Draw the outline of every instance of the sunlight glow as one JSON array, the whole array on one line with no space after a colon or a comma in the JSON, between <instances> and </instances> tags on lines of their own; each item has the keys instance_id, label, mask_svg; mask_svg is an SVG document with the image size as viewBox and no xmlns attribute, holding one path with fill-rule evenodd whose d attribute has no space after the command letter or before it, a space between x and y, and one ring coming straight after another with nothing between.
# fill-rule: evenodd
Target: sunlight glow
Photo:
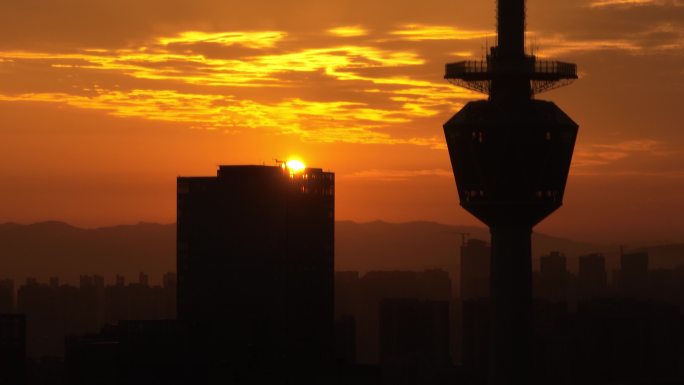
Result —
<instances>
[{"instance_id":1,"label":"sunlight glow","mask_svg":"<svg viewBox=\"0 0 684 385\"><path fill-rule=\"evenodd\" d=\"M366 29L360 26L341 26L343 27L338 27L327 30L329 34L342 37L354 37L365 36L369 33Z\"/></svg>"},{"instance_id":2,"label":"sunlight glow","mask_svg":"<svg viewBox=\"0 0 684 385\"><path fill-rule=\"evenodd\" d=\"M325 46L286 43L287 33L282 31L236 31L210 32L188 31L154 37L136 47L108 48L93 47L63 52L0 50L0 71L21 72L40 68L56 79L71 79L58 89L28 89L24 92L0 93L0 101L50 103L63 104L77 108L103 111L117 117L145 119L186 124L192 128L212 130L233 134L253 129L294 136L306 141L325 143L406 144L443 149L443 140L436 136L425 136L412 128L417 120L431 118L446 110L451 110L476 95L469 91L457 90L438 79L421 79L404 72L429 63L425 56L409 47L402 48L379 46L373 40L349 43L349 36L366 36L370 33L360 26L341 26L328 31L334 41ZM345 95L334 98L322 98L317 94L322 84L334 95ZM250 50L217 47L206 48L208 44L228 47L237 45Z\"/></svg>"},{"instance_id":3,"label":"sunlight glow","mask_svg":"<svg viewBox=\"0 0 684 385\"><path fill-rule=\"evenodd\" d=\"M495 31L477 30L463 30L449 26L410 24L403 26L402 29L391 32L392 35L398 36L404 40L415 41L438 40L464 40L479 39L496 36Z\"/></svg>"},{"instance_id":4,"label":"sunlight glow","mask_svg":"<svg viewBox=\"0 0 684 385\"><path fill-rule=\"evenodd\" d=\"M599 1L593 1L590 5L591 8L597 8L613 6L632 6L649 5L658 4L659 2L655 0L601 0Z\"/></svg>"},{"instance_id":5,"label":"sunlight glow","mask_svg":"<svg viewBox=\"0 0 684 385\"><path fill-rule=\"evenodd\" d=\"M177 44L212 43L229 46L235 44L242 45L249 48L253 48L257 49L274 47L276 43L283 39L287 34L279 31L239 32L230 32L208 33L197 31L187 31L179 34L174 37L162 37L157 40L163 45Z\"/></svg>"},{"instance_id":6,"label":"sunlight glow","mask_svg":"<svg viewBox=\"0 0 684 385\"><path fill-rule=\"evenodd\" d=\"M306 169L306 166L301 160L294 159L287 161L285 164L286 168L292 173L294 174L298 174L302 172Z\"/></svg>"}]
</instances>

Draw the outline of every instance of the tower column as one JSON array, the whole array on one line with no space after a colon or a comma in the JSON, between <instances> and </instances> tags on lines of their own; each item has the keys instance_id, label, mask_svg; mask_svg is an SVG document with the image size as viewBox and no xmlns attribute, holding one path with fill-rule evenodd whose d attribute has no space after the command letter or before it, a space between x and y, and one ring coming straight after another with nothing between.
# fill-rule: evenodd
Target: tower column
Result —
<instances>
[{"instance_id":1,"label":"tower column","mask_svg":"<svg viewBox=\"0 0 684 385\"><path fill-rule=\"evenodd\" d=\"M532 283L531 248L531 227L524 225L522 226L491 227L491 318L490 363L490 384L495 385L513 384L520 385L530 384L531 366Z\"/></svg>"},{"instance_id":2,"label":"tower column","mask_svg":"<svg viewBox=\"0 0 684 385\"><path fill-rule=\"evenodd\" d=\"M577 79L576 66L570 63L539 61L534 55L525 55L525 0L497 0L497 21L498 45L492 48L483 66L478 68L469 61L447 64L445 78L465 87L489 94L489 100L471 102L444 125L444 129L462 207L491 227L491 301L489 382L494 385L530 384L533 377L533 321L531 250L531 231L534 226L561 206L579 126L553 103L534 99L534 95L564 81Z\"/></svg>"},{"instance_id":3,"label":"tower column","mask_svg":"<svg viewBox=\"0 0 684 385\"><path fill-rule=\"evenodd\" d=\"M502 56L511 59L524 57L525 53L525 0L498 0L497 5L498 48Z\"/></svg>"}]
</instances>

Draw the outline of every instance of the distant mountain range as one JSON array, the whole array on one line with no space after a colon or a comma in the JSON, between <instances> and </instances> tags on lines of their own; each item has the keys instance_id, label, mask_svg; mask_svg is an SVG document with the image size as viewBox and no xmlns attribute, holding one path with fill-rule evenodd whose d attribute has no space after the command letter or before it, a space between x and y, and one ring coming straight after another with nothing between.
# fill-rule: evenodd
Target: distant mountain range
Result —
<instances>
[{"instance_id":1,"label":"distant mountain range","mask_svg":"<svg viewBox=\"0 0 684 385\"><path fill-rule=\"evenodd\" d=\"M44 280L51 276L59 276L65 281L76 282L80 274L101 274L110 282L118 273L132 280L141 272L149 273L152 282L158 282L163 273L175 270L175 224L163 224L143 223L93 229L82 229L60 222L42 222L28 225L10 223L0 224L0 278L11 278L22 282L28 275ZM390 223L380 221L365 223L339 221L336 225L336 270L418 270L441 268L456 273L462 233L468 233L470 237L489 240L488 232L486 228L447 225L431 222ZM534 233L533 237L534 257L556 250L562 251L570 257L569 266L573 271L576 265L575 257L590 252L607 252L610 267L616 266L617 258L616 247L583 243ZM644 250L651 252L653 267L669 267L684 264L684 243L650 247Z\"/></svg>"},{"instance_id":2,"label":"distant mountain range","mask_svg":"<svg viewBox=\"0 0 684 385\"><path fill-rule=\"evenodd\" d=\"M50 276L58 276L66 281L76 282L80 274L99 274L111 281L117 273L132 279L142 272L147 272L153 281L159 281L162 272L175 271L175 225L152 224L148 223L91 229L78 228L62 222L42 222L28 225L9 223L0 225L0 277L24 281L24 277L31 276L44 279Z\"/></svg>"}]
</instances>

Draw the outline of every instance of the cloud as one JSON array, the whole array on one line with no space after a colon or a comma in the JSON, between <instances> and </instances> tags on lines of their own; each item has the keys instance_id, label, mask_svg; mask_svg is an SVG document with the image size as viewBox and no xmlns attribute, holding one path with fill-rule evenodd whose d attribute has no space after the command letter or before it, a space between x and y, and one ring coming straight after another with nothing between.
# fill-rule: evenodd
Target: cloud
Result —
<instances>
[{"instance_id":1,"label":"cloud","mask_svg":"<svg viewBox=\"0 0 684 385\"><path fill-rule=\"evenodd\" d=\"M346 37L357 37L364 36L368 35L368 30L360 26L344 26L340 27L333 28L328 30L328 33L335 36Z\"/></svg>"},{"instance_id":2,"label":"cloud","mask_svg":"<svg viewBox=\"0 0 684 385\"><path fill-rule=\"evenodd\" d=\"M134 90L127 92L99 90L96 97L51 93L29 94L14 96L0 95L0 101L64 103L74 107L109 111L113 116L186 123L192 128L218 130L230 133L236 133L246 129L266 129L275 134L296 135L305 140L324 143L407 144L439 148L443 146L441 138L399 138L374 130L387 125L409 122L413 112L409 109L396 111L374 108L361 103L308 101L295 98L269 104L252 100L236 99L228 96L199 94L184 94L169 90Z\"/></svg>"},{"instance_id":3,"label":"cloud","mask_svg":"<svg viewBox=\"0 0 684 385\"><path fill-rule=\"evenodd\" d=\"M188 31L152 39L139 46L114 49L92 48L60 53L35 51L0 51L0 78L24 77L24 82L8 82L0 88L0 100L60 103L80 108L103 110L115 116L182 122L192 127L234 132L246 129L263 129L282 134L296 135L305 140L327 142L405 144L443 148L441 140L396 130L399 125L407 126L420 119L432 117L473 97L473 93L456 89L438 79L431 81L412 76L406 69L426 66L426 59L409 48L396 49L374 46L368 42L341 45L342 40L325 47L307 46L314 43L303 43L296 47L286 46L286 39L298 39L282 31L235 31L213 32ZM249 48L234 58L225 50L234 46ZM30 72L39 70L46 82L31 82ZM345 37L338 29L337 40ZM214 45L214 50L206 50L207 45Z\"/></svg>"},{"instance_id":4,"label":"cloud","mask_svg":"<svg viewBox=\"0 0 684 385\"><path fill-rule=\"evenodd\" d=\"M557 35L549 37L544 37L536 40L539 47L534 53L541 57L548 57L565 56L572 53L579 52L584 53L598 51L619 51L636 53L643 49L636 42L624 39L604 40L595 39L579 40L573 40L561 35Z\"/></svg>"},{"instance_id":5,"label":"cloud","mask_svg":"<svg viewBox=\"0 0 684 385\"><path fill-rule=\"evenodd\" d=\"M441 40L463 40L482 39L496 36L495 32L491 30L467 30L449 26L412 24L408 24L397 30L390 32L390 34L398 37L403 40L414 41Z\"/></svg>"},{"instance_id":6,"label":"cloud","mask_svg":"<svg viewBox=\"0 0 684 385\"><path fill-rule=\"evenodd\" d=\"M592 1L589 5L589 7L594 8L613 7L617 6L622 7L647 6L653 5L658 6L670 5L675 6L683 6L684 2L679 1L653 0L599 0L597 1Z\"/></svg>"},{"instance_id":7,"label":"cloud","mask_svg":"<svg viewBox=\"0 0 684 385\"><path fill-rule=\"evenodd\" d=\"M538 31L528 33L535 49L535 54L542 57L565 56L574 53L609 52L618 52L641 55L646 54L660 54L667 53L677 55L681 55L684 48L684 30L668 22L650 24L647 28L619 37L602 37L600 33L591 38L579 38L564 34L544 34Z\"/></svg>"},{"instance_id":8,"label":"cloud","mask_svg":"<svg viewBox=\"0 0 684 385\"><path fill-rule=\"evenodd\" d=\"M61 66L108 71L120 71L132 77L161 80L179 80L187 83L217 86L245 87L278 86L287 85L276 75L285 72L313 72L322 70L339 80L365 80L381 84L393 83L415 85L426 84L410 81L378 77L377 79L355 75L357 70L372 68L384 68L422 65L425 61L412 51L389 51L370 46L356 45L344 45L321 48L303 48L293 51L274 54L266 52L247 58L213 58L194 52L191 47L179 52L153 45L144 45L134 49L89 49L76 53L61 53L10 51L0 52L4 61L31 60L51 61L56 68ZM271 47L274 42L270 39L263 41L260 33L243 34L234 32L208 35L192 32L172 38L157 38L164 46L172 44L190 45L199 41L231 42L259 48ZM200 37L212 36L204 40Z\"/></svg>"},{"instance_id":9,"label":"cloud","mask_svg":"<svg viewBox=\"0 0 684 385\"><path fill-rule=\"evenodd\" d=\"M277 43L287 36L286 32L274 31L246 32L227 32L209 33L198 31L186 31L172 37L162 37L158 39L160 44L166 46L173 44L182 44L184 45L196 43L213 43L230 46L236 44L243 45L250 48L258 49L274 47Z\"/></svg>"},{"instance_id":10,"label":"cloud","mask_svg":"<svg viewBox=\"0 0 684 385\"><path fill-rule=\"evenodd\" d=\"M614 143L602 144L593 144L592 146L597 149L620 152L622 153L645 152L653 154L660 153L665 153L661 150L662 144L661 142L651 139L639 139L637 140L631 140Z\"/></svg>"},{"instance_id":11,"label":"cloud","mask_svg":"<svg viewBox=\"0 0 684 385\"><path fill-rule=\"evenodd\" d=\"M68 104L79 108L104 110L115 116L185 122L191 127L230 131L253 129L298 136L308 141L363 143L406 143L444 149L443 141L433 138L442 120L469 100L483 96L454 87L442 80L443 63L470 56L479 50L483 40L494 36L494 31L464 19L456 28L435 17L433 22L410 13L412 7L401 5L406 17L376 24L363 20L320 20L305 29L274 22L262 28L248 27L238 30L221 30L214 22L201 26L191 23L176 24L188 28L178 31L164 24L120 43L68 45L43 48L6 49L0 52L0 99ZM576 33L550 35L537 31L531 34L543 48L537 52L542 56L560 56L576 52L596 52L645 53L658 49L676 53L682 46L681 31L677 24L660 23L634 34L580 36ZM584 13L600 13L580 6Z\"/></svg>"},{"instance_id":12,"label":"cloud","mask_svg":"<svg viewBox=\"0 0 684 385\"><path fill-rule=\"evenodd\" d=\"M351 174L341 175L341 178L346 179L363 179L387 182L400 182L419 177L444 177L453 178L453 171L442 169L430 169L408 170L376 169L370 169L356 172Z\"/></svg>"},{"instance_id":13,"label":"cloud","mask_svg":"<svg viewBox=\"0 0 684 385\"><path fill-rule=\"evenodd\" d=\"M659 170L653 165L657 159L670 159L679 153L662 142L654 139L633 139L612 143L594 143L580 147L576 150L573 158L572 175L629 175L676 176L684 174L684 170Z\"/></svg>"}]
</instances>

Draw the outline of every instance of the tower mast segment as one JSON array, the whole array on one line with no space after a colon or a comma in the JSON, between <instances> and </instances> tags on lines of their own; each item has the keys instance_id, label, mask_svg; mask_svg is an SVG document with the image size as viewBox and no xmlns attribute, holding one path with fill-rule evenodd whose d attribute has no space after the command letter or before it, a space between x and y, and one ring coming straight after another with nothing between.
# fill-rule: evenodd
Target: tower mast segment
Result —
<instances>
[{"instance_id":1,"label":"tower mast segment","mask_svg":"<svg viewBox=\"0 0 684 385\"><path fill-rule=\"evenodd\" d=\"M492 47L485 60L473 60L451 63L447 64L445 78L455 85L490 95L493 100L503 96L524 97L529 98L536 94L566 85L577 79L577 65L570 63L548 60L540 60L533 55L527 55L525 51L525 0L499 0L497 4L497 24L498 46Z\"/></svg>"},{"instance_id":2,"label":"tower mast segment","mask_svg":"<svg viewBox=\"0 0 684 385\"><path fill-rule=\"evenodd\" d=\"M461 206L489 226L491 235L491 336L489 382L496 385L532 383L531 372L532 273L531 258L531 235L533 227L561 206L577 134L578 125L552 102L535 100L534 95L569 83L578 78L576 65L557 61L543 61L525 53L525 0L497 0L497 19L498 45L490 49L485 60L460 62L447 64L445 78L456 85L488 94L488 100L470 102L444 125L445 134Z\"/></svg>"}]
</instances>

